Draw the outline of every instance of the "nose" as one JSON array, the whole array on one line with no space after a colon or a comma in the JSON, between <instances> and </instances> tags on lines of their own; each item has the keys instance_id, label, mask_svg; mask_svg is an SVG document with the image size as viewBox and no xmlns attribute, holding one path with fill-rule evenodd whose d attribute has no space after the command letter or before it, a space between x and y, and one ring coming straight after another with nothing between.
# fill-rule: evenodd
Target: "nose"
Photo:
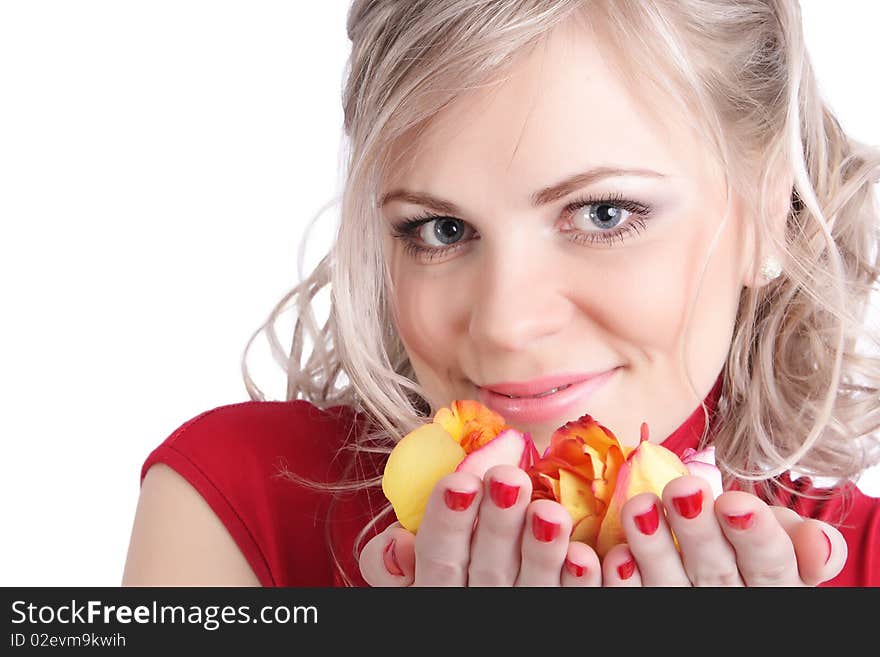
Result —
<instances>
[{"instance_id":1,"label":"nose","mask_svg":"<svg viewBox=\"0 0 880 657\"><path fill-rule=\"evenodd\" d=\"M564 271L559 271L557 259L555 267L551 257L541 257L535 248L526 244L523 248L487 249L483 251L479 275L472 288L469 333L476 346L485 351L491 350L513 352L527 350L533 342L559 332L572 321L572 303L566 296Z\"/></svg>"}]
</instances>

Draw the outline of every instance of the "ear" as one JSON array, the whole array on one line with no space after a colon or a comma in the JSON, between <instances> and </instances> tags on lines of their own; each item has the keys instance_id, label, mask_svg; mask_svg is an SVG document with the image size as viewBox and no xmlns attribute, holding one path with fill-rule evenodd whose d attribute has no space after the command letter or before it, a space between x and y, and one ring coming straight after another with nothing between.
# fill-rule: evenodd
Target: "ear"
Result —
<instances>
[{"instance_id":1,"label":"ear","mask_svg":"<svg viewBox=\"0 0 880 657\"><path fill-rule=\"evenodd\" d=\"M788 167L778 167L778 172L770 179L777 182L770 188L764 212L749 222L747 231L749 235L747 242L750 253L746 255L748 263L744 274L743 285L747 287L759 288L771 282L761 272L762 265L768 256L772 256L781 264L784 271L786 265L784 255L773 243L785 244L787 220L792 210L793 184L793 176ZM757 231L759 221L763 230Z\"/></svg>"}]
</instances>

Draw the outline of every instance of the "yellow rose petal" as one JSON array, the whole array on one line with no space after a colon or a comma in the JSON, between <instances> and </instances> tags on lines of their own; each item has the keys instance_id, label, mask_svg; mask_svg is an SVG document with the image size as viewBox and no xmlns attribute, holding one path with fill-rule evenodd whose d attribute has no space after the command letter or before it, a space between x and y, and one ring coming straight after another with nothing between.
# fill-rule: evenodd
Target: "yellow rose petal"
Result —
<instances>
[{"instance_id":1,"label":"yellow rose petal","mask_svg":"<svg viewBox=\"0 0 880 657\"><path fill-rule=\"evenodd\" d=\"M438 481L446 475L452 473L466 455L464 449L438 424L431 423L424 425L409 433L392 450L385 467L382 483L383 492L392 505L397 518L403 527L415 534L422 519L429 495Z\"/></svg>"},{"instance_id":2,"label":"yellow rose petal","mask_svg":"<svg viewBox=\"0 0 880 657\"><path fill-rule=\"evenodd\" d=\"M659 445L643 441L630 455L620 468L608 508L600 528L597 545L597 554L602 558L615 544L627 542L620 517L624 504L635 495L646 492L651 492L661 498L664 486L672 480L688 473L687 469L673 452Z\"/></svg>"},{"instance_id":3,"label":"yellow rose petal","mask_svg":"<svg viewBox=\"0 0 880 657\"><path fill-rule=\"evenodd\" d=\"M564 469L559 469L558 489L559 503L568 511L572 518L574 525L586 516L595 514L596 508L594 495L590 489L590 483Z\"/></svg>"},{"instance_id":4,"label":"yellow rose petal","mask_svg":"<svg viewBox=\"0 0 880 657\"><path fill-rule=\"evenodd\" d=\"M570 540L583 542L591 546L596 545L598 535L600 527L601 517L597 515L593 516L586 516L579 521L573 528Z\"/></svg>"},{"instance_id":5,"label":"yellow rose petal","mask_svg":"<svg viewBox=\"0 0 880 657\"><path fill-rule=\"evenodd\" d=\"M688 474L688 470L675 453L659 445L648 442L642 442L629 459L633 467L628 487L628 499L641 492L650 491L660 496L664 487L673 479Z\"/></svg>"}]
</instances>

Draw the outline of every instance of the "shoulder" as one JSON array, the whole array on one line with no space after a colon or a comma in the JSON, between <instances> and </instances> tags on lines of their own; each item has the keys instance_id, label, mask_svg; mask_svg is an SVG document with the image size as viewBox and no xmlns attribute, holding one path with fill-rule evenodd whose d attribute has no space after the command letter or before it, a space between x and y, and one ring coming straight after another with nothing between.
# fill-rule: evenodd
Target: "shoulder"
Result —
<instances>
[{"instance_id":1,"label":"shoulder","mask_svg":"<svg viewBox=\"0 0 880 657\"><path fill-rule=\"evenodd\" d=\"M194 488L179 474L163 463L157 462L149 471L142 483L122 579L122 586L259 586L260 582L250 565L219 518Z\"/></svg>"},{"instance_id":2,"label":"shoulder","mask_svg":"<svg viewBox=\"0 0 880 657\"><path fill-rule=\"evenodd\" d=\"M332 583L332 573L324 540L324 521L329 495L285 478L285 471L319 482L330 482L338 480L342 459L337 458L343 445L358 430L359 416L349 407L340 405L323 410L303 399L289 402L268 402L252 401L215 407L186 420L149 454L141 468L142 485L154 465L162 464L198 496L221 524L263 586L323 586Z\"/></svg>"},{"instance_id":3,"label":"shoulder","mask_svg":"<svg viewBox=\"0 0 880 657\"><path fill-rule=\"evenodd\" d=\"M824 585L829 586L880 586L880 498L867 495L850 481L831 488L817 487L809 477L800 477L793 481L786 481L797 493L781 492L778 503L793 509L802 516L818 519L833 525L840 530L847 542L848 552L847 563L839 575Z\"/></svg>"},{"instance_id":4,"label":"shoulder","mask_svg":"<svg viewBox=\"0 0 880 657\"><path fill-rule=\"evenodd\" d=\"M141 470L141 480L154 461L154 456L170 452L185 458L197 458L203 462L217 464L233 462L238 464L238 459L262 459L276 451L281 458L294 455L301 461L298 465L317 465L324 461L347 439L349 432L355 429L357 417L352 408L347 406L335 406L324 410L302 399L288 402L252 401L220 406L203 412L183 422L147 458Z\"/></svg>"}]
</instances>

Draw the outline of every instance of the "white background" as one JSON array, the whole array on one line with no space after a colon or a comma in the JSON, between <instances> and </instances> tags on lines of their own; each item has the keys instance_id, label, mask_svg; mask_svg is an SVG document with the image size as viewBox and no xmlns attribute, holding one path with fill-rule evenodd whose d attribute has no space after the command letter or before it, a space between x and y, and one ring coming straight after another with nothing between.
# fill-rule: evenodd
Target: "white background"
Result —
<instances>
[{"instance_id":1,"label":"white background","mask_svg":"<svg viewBox=\"0 0 880 657\"><path fill-rule=\"evenodd\" d=\"M139 470L147 454L185 420L209 408L248 399L238 366L244 345L280 297L298 282L297 249L307 221L339 192L342 74L348 53L344 0L319 2L153 0L149 2L7 0L0 5L0 313L0 400L2 539L0 547L0 586L115 586L120 582L139 489ZM843 123L858 139L879 145L876 37L880 10L874 2L805 0L803 6L808 41L821 83ZM284 398L283 378L270 362L262 338L253 352L254 374L272 399ZM305 263L308 269L322 257L337 219L335 206L322 215ZM871 475L862 488L880 496L880 478Z\"/></svg>"}]
</instances>

